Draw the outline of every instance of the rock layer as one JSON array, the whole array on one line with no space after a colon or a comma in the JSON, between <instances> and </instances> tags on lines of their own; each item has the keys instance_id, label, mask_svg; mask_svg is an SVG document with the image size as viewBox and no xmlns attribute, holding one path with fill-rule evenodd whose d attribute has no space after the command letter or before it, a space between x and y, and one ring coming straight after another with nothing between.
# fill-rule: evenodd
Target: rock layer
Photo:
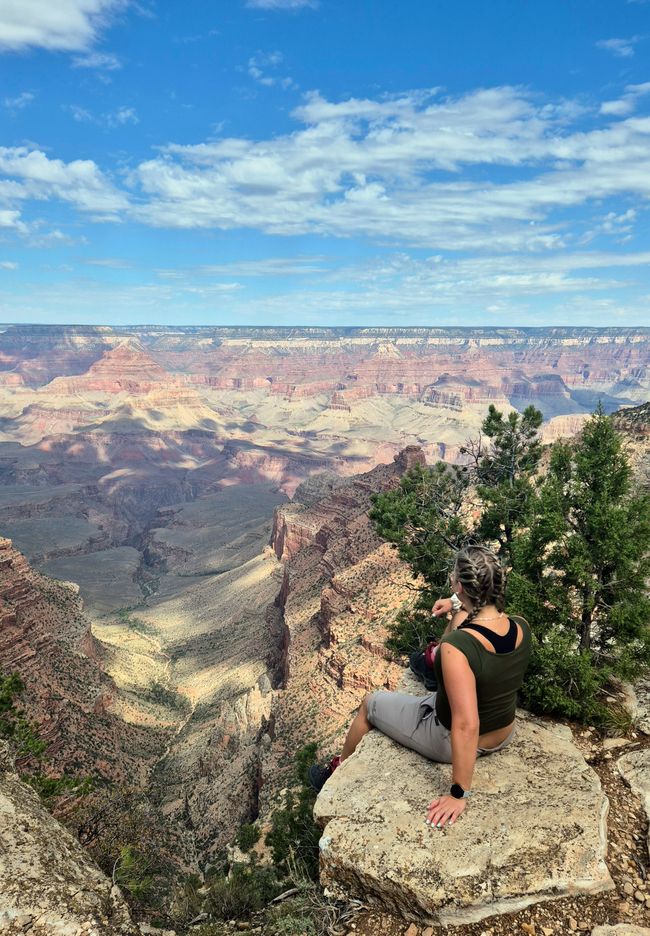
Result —
<instances>
[{"instance_id":1,"label":"rock layer","mask_svg":"<svg viewBox=\"0 0 650 936\"><path fill-rule=\"evenodd\" d=\"M607 801L599 780L574 745L569 728L519 716L516 739L500 753L477 760L474 787L476 793L460 822L442 831L425 826L425 810L432 797L450 786L450 766L430 762L375 730L365 737L356 752L331 776L316 801L314 816L324 828L321 844L321 881L335 894L355 895L416 922L447 925L469 923L497 914L511 912L543 900L613 889L613 884L605 862Z\"/></svg>"}]
</instances>

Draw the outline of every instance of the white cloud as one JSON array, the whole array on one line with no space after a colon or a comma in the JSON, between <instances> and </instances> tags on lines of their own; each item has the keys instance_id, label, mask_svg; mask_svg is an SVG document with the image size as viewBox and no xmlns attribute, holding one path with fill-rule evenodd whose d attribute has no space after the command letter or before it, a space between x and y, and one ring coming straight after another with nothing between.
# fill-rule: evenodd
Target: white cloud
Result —
<instances>
[{"instance_id":1,"label":"white cloud","mask_svg":"<svg viewBox=\"0 0 650 936\"><path fill-rule=\"evenodd\" d=\"M612 38L598 41L596 44L597 47L610 52L616 56L625 58L634 56L634 46L644 37L638 36L633 36L627 39L619 38Z\"/></svg>"},{"instance_id":2,"label":"white cloud","mask_svg":"<svg viewBox=\"0 0 650 936\"><path fill-rule=\"evenodd\" d=\"M14 97L5 97L3 101L3 106L10 110L18 110L23 108L32 103L34 99L34 94L30 92L23 92Z\"/></svg>"},{"instance_id":3,"label":"white cloud","mask_svg":"<svg viewBox=\"0 0 650 936\"><path fill-rule=\"evenodd\" d=\"M92 160L65 163L25 147L0 150L0 206L14 212L26 199L67 201L97 220L131 219L156 227L180 228L253 229L271 235L319 235L341 238L361 237L385 245L413 245L435 251L487 251L490 255L575 249L598 238L622 242L632 236L639 216L650 200L650 116L625 115L613 121L592 107L585 130L584 110L569 101L546 102L522 88L496 87L448 97L435 90L409 91L399 95L332 102L313 92L292 114L298 125L293 132L258 140L226 137L190 146L170 144L122 178L127 191L118 189ZM72 112L77 119L90 119L115 127L138 121L134 108L125 107L96 119L84 111ZM650 89L650 83L626 86L621 96L639 101Z\"/></svg>"},{"instance_id":4,"label":"white cloud","mask_svg":"<svg viewBox=\"0 0 650 936\"><path fill-rule=\"evenodd\" d=\"M140 122L135 109L131 107L122 106L115 111L96 116L84 108L74 105L65 105L64 109L68 111L76 121L93 123L103 127L114 128L130 124L135 125Z\"/></svg>"},{"instance_id":5,"label":"white cloud","mask_svg":"<svg viewBox=\"0 0 650 936\"><path fill-rule=\"evenodd\" d=\"M603 102L600 108L600 113L604 115L619 116L626 116L632 113L636 108L639 98L650 93L650 82L646 82L641 84L629 85L625 88L625 92L621 98L609 101Z\"/></svg>"},{"instance_id":6,"label":"white cloud","mask_svg":"<svg viewBox=\"0 0 650 936\"><path fill-rule=\"evenodd\" d=\"M140 320L159 323L161 319L201 323L226 324L239 320L254 324L321 324L327 315L333 325L367 324L376 325L485 324L485 311L498 316L499 324L532 325L566 324L605 325L624 317L626 324L646 324L649 297L640 288L632 295L633 276L643 272L650 261L650 251L611 256L602 250L575 254L489 256L455 259L432 255L420 261L401 252L337 269L301 287L262 297L234 282L200 283L193 270L167 271L180 274L166 282L143 281L135 285L80 275L71 269L67 281L28 286L22 294L0 295L0 311L7 320L50 320L112 322Z\"/></svg>"},{"instance_id":7,"label":"white cloud","mask_svg":"<svg viewBox=\"0 0 650 936\"><path fill-rule=\"evenodd\" d=\"M130 269L133 267L133 263L127 259L107 257L108 258L92 258L84 259L83 263L90 266L113 269Z\"/></svg>"},{"instance_id":8,"label":"white cloud","mask_svg":"<svg viewBox=\"0 0 650 936\"><path fill-rule=\"evenodd\" d=\"M9 270L16 270L19 266L17 262L11 261L0 261L0 269Z\"/></svg>"},{"instance_id":9,"label":"white cloud","mask_svg":"<svg viewBox=\"0 0 650 936\"><path fill-rule=\"evenodd\" d=\"M73 67L94 69L108 71L114 71L122 68L122 63L116 55L109 53L92 52L81 56L75 56L72 61Z\"/></svg>"},{"instance_id":10,"label":"white cloud","mask_svg":"<svg viewBox=\"0 0 650 936\"><path fill-rule=\"evenodd\" d=\"M81 236L74 238L57 228L49 231L42 231L43 222L38 222L33 225L26 242L28 246L32 248L49 248L65 246L81 243L86 243L85 237Z\"/></svg>"},{"instance_id":11,"label":"white cloud","mask_svg":"<svg viewBox=\"0 0 650 936\"><path fill-rule=\"evenodd\" d=\"M298 87L292 78L271 73L282 63L283 57L281 53L276 51L271 53L258 53L250 58L249 57L247 70L250 77L260 84L267 87L278 86L286 90L290 89L294 89Z\"/></svg>"},{"instance_id":12,"label":"white cloud","mask_svg":"<svg viewBox=\"0 0 650 936\"><path fill-rule=\"evenodd\" d=\"M213 264L200 267L192 272L208 275L248 277L291 276L298 276L326 272L327 268L324 264L326 258L321 256L309 257L296 256L288 258L270 258L235 262L223 264Z\"/></svg>"},{"instance_id":13,"label":"white cloud","mask_svg":"<svg viewBox=\"0 0 650 936\"><path fill-rule=\"evenodd\" d=\"M11 188L0 191L0 195L15 201L29 199L41 200L56 199L71 203L80 210L116 220L119 212L124 210L128 203L126 197L114 188L92 160L75 160L68 163L58 159L50 159L44 152L23 147L0 147L0 175L6 176Z\"/></svg>"},{"instance_id":14,"label":"white cloud","mask_svg":"<svg viewBox=\"0 0 650 936\"><path fill-rule=\"evenodd\" d=\"M67 105L63 107L72 114L74 120L78 122L93 122L94 120L93 116L87 109L74 105Z\"/></svg>"},{"instance_id":15,"label":"white cloud","mask_svg":"<svg viewBox=\"0 0 650 936\"><path fill-rule=\"evenodd\" d=\"M109 126L122 126L128 124L139 124L139 119L134 108L123 106L113 113L106 115L106 120Z\"/></svg>"},{"instance_id":16,"label":"white cloud","mask_svg":"<svg viewBox=\"0 0 650 936\"><path fill-rule=\"evenodd\" d=\"M303 8L316 8L318 5L318 0L247 0L247 6L251 8L269 10L295 10Z\"/></svg>"},{"instance_id":17,"label":"white cloud","mask_svg":"<svg viewBox=\"0 0 650 936\"><path fill-rule=\"evenodd\" d=\"M561 247L584 233L584 225L572 231L569 212L594 200L628 196L650 200L650 118L632 117L585 131L574 126L583 112L571 102L543 103L521 88L499 87L447 98L430 91L415 91L392 97L331 102L314 93L292 115L304 125L291 133L258 141L231 137L192 146L167 145L158 157L141 163L130 176L130 183L140 190L135 216L154 226L189 228L251 228L275 235L323 234L336 237L366 236L375 240L424 244L436 249L546 250ZM645 84L628 87L625 93L636 100L647 91ZM490 181L491 169L501 167L500 182Z\"/></svg>"},{"instance_id":18,"label":"white cloud","mask_svg":"<svg viewBox=\"0 0 650 936\"><path fill-rule=\"evenodd\" d=\"M32 0L0 0L0 50L18 51L30 48L38 47L50 50L81 51L88 49L96 40L101 31L106 27L114 13L126 5L126 0Z\"/></svg>"}]
</instances>

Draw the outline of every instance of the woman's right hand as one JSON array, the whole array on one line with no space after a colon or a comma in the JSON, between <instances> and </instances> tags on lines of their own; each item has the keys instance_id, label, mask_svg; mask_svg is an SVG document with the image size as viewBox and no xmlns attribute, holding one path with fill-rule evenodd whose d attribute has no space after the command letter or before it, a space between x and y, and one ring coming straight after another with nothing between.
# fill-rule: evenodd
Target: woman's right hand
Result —
<instances>
[{"instance_id":1,"label":"woman's right hand","mask_svg":"<svg viewBox=\"0 0 650 936\"><path fill-rule=\"evenodd\" d=\"M432 609L432 614L437 617L451 613L452 609L452 603L450 598L441 598L436 601Z\"/></svg>"}]
</instances>

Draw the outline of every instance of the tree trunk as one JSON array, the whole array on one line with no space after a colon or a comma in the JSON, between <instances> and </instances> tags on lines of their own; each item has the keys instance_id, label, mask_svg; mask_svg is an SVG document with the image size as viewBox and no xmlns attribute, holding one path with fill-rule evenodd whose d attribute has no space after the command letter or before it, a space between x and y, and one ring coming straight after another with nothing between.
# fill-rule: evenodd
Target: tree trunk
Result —
<instances>
[{"instance_id":1,"label":"tree trunk","mask_svg":"<svg viewBox=\"0 0 650 936\"><path fill-rule=\"evenodd\" d=\"M591 635L592 613L590 609L587 605L587 595L583 600L583 609L581 617L580 636L580 651L589 650L591 647Z\"/></svg>"}]
</instances>

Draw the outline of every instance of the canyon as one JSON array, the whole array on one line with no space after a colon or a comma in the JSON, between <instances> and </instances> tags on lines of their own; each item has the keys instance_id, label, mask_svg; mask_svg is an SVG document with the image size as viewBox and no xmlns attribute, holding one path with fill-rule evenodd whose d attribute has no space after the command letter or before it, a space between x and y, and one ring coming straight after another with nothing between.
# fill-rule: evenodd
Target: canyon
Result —
<instances>
[{"instance_id":1,"label":"canyon","mask_svg":"<svg viewBox=\"0 0 650 936\"><path fill-rule=\"evenodd\" d=\"M325 329L5 326L0 335L0 626L0 670L20 672L27 686L20 703L41 729L56 769L95 773L118 785L128 779L153 787L161 832L186 870L204 868L216 860L242 823L271 813L287 784L293 751L310 739L333 752L365 690L396 687L404 668L384 647L389 623L414 594L409 571L374 533L367 517L371 493L391 488L411 465L458 460L466 437L477 434L489 402L507 411L534 404L544 412L543 439L576 434L600 398L608 412L647 401L650 329ZM647 449L644 421L627 420L642 460Z\"/></svg>"}]
</instances>

